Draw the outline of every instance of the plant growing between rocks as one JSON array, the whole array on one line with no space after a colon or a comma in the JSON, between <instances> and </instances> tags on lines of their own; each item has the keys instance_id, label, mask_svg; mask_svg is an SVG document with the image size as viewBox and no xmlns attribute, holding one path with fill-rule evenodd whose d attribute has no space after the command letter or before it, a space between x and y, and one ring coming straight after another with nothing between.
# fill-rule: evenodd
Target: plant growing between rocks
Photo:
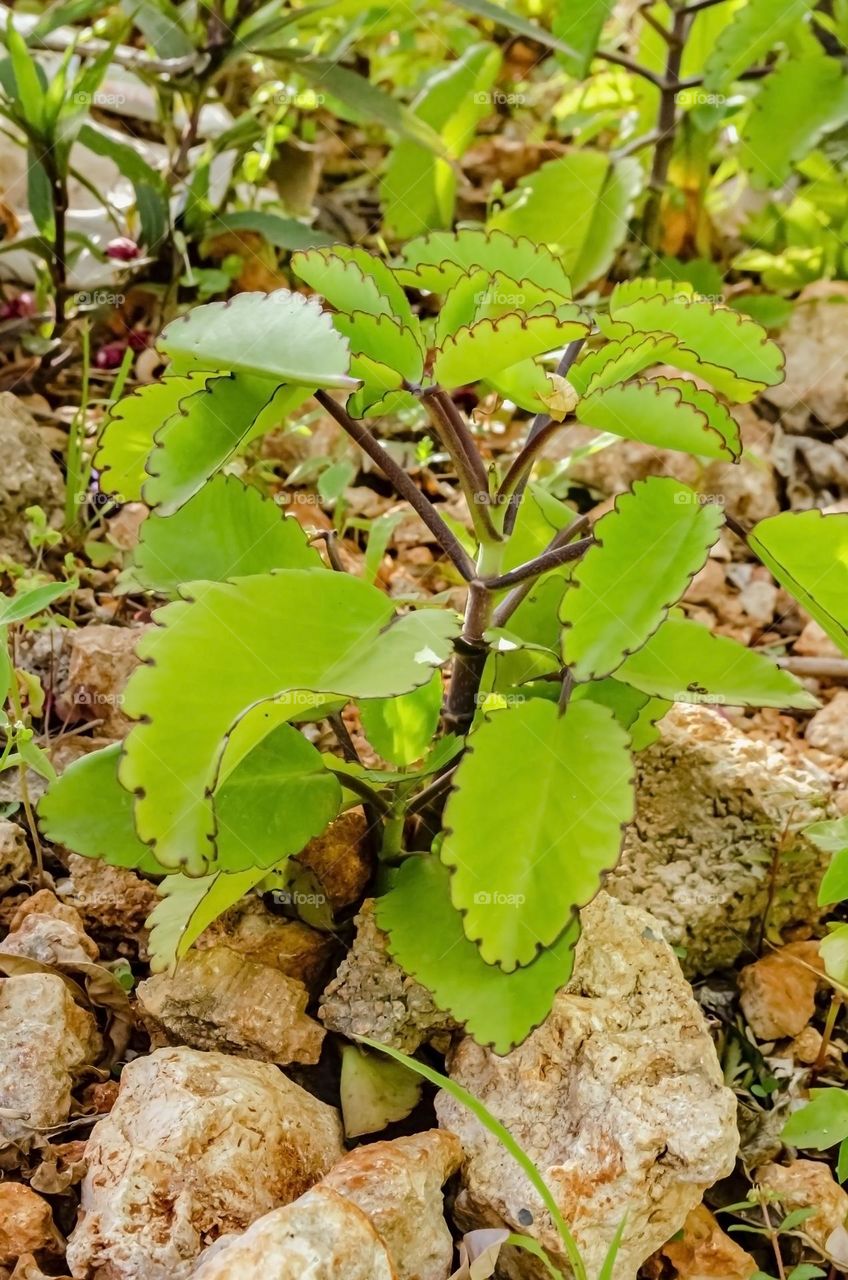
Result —
<instances>
[{"instance_id":1,"label":"plant growing between rocks","mask_svg":"<svg viewBox=\"0 0 848 1280\"><path fill-rule=\"evenodd\" d=\"M594 524L532 484L533 464L568 422L700 457L737 461L742 447L729 404L749 401L782 378L781 351L755 322L676 283L644 279L619 284L593 312L574 302L562 263L546 249L500 232L436 233L408 244L393 267L357 247L341 246L295 254L292 268L324 301L283 290L198 307L166 328L160 346L170 363L165 377L117 404L95 461L105 491L152 506L130 572L133 588L171 597L138 649L145 663L129 681L124 708L137 723L127 739L75 762L52 787L39 807L44 833L78 852L165 878L156 914L161 963L184 953L207 924L246 892L285 884L292 859L345 809L363 803L379 848L377 918L393 955L477 1040L504 1054L542 1021L571 971L579 914L618 860L623 828L633 818L634 754L655 739L657 722L674 701L809 709L816 701L794 677L765 657L684 617L675 607L724 528L745 537L721 507L668 476L640 481ZM464 614L432 600L392 600L369 582L327 567L298 524L226 469L234 457L313 396L415 510L468 590ZM381 414L423 405L466 499L473 537L443 517L371 427ZM479 382L534 414L522 447L503 475L487 464L453 393ZM365 768L346 742L342 755L319 752L300 728L338 715L351 701L384 768ZM406 290L440 297L436 318L419 318Z\"/></svg>"}]
</instances>

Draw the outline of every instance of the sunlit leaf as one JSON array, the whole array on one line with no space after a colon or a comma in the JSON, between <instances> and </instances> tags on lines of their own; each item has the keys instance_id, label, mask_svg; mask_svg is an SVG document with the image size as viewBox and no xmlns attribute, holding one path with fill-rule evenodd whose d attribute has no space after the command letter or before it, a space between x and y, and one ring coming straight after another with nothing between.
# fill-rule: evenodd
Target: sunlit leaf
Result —
<instances>
[{"instance_id":1,"label":"sunlit leaf","mask_svg":"<svg viewBox=\"0 0 848 1280\"><path fill-rule=\"evenodd\" d=\"M786 512L760 521L749 535L750 545L780 583L799 601L843 652L848 654L848 513L824 514L817 509L804 512Z\"/></svg>"},{"instance_id":2,"label":"sunlit leaf","mask_svg":"<svg viewBox=\"0 0 848 1280\"><path fill-rule=\"evenodd\" d=\"M638 440L655 448L672 449L728 461L736 459L741 451L737 426L724 406L707 392L699 392L693 386L690 391L682 381L639 379L631 382L619 383L594 391L581 400L576 411L579 420L588 426L626 438Z\"/></svg>"},{"instance_id":3,"label":"sunlit leaf","mask_svg":"<svg viewBox=\"0 0 848 1280\"><path fill-rule=\"evenodd\" d=\"M434 232L404 245L396 272L397 277L405 286L440 293L456 283L463 274L478 269L486 269L491 275L499 271L514 279L531 281L539 287L553 289L567 297L571 297L571 285L563 266L549 250L525 237L516 238L503 232L480 229L463 229L457 232Z\"/></svg>"}]
</instances>

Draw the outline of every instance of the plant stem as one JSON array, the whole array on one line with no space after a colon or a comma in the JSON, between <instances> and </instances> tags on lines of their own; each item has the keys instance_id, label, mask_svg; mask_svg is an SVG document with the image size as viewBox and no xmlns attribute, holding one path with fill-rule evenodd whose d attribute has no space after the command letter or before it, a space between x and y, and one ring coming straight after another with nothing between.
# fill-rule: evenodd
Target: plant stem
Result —
<instances>
[{"instance_id":1,"label":"plant stem","mask_svg":"<svg viewBox=\"0 0 848 1280\"><path fill-rule=\"evenodd\" d=\"M82 328L82 391L80 404L69 429L66 463L65 527L68 531L77 524L81 512L82 498L88 485L88 469L83 463L83 445L89 401L90 371L90 326L86 321Z\"/></svg>"},{"instance_id":2,"label":"plant stem","mask_svg":"<svg viewBox=\"0 0 848 1280\"><path fill-rule=\"evenodd\" d=\"M474 716L480 684L489 648L483 635L490 622L493 605L492 592L479 579L471 582L461 635L456 643L455 654L443 719L444 730L463 736L468 732Z\"/></svg>"},{"instance_id":3,"label":"plant stem","mask_svg":"<svg viewBox=\"0 0 848 1280\"><path fill-rule=\"evenodd\" d=\"M443 791L447 790L458 766L455 764L439 775L411 799L407 807L407 812L411 815L426 809L430 802L440 796Z\"/></svg>"},{"instance_id":4,"label":"plant stem","mask_svg":"<svg viewBox=\"0 0 848 1280\"><path fill-rule=\"evenodd\" d=\"M54 236L49 264L48 264L54 296L54 329L57 336L61 336L66 324L67 278L66 249L66 223L69 201L68 196L67 179L58 166L52 153L48 151L42 158L42 163L47 174L50 185L54 219Z\"/></svg>"},{"instance_id":5,"label":"plant stem","mask_svg":"<svg viewBox=\"0 0 848 1280\"><path fill-rule=\"evenodd\" d=\"M439 438L452 459L460 485L466 499L473 526L479 542L496 542L502 539L495 527L490 514L488 482L482 461L466 425L446 393L438 389L429 389L422 394L421 399L432 421Z\"/></svg>"},{"instance_id":6,"label":"plant stem","mask_svg":"<svg viewBox=\"0 0 848 1280\"><path fill-rule=\"evenodd\" d=\"M680 73L686 37L690 21L690 12L682 8L674 13L664 77L660 85L660 103L657 121L658 140L655 149L649 183L649 195L643 216L643 238L649 249L655 252L659 249L662 230L662 202L675 143L677 123L677 97L680 87Z\"/></svg>"},{"instance_id":7,"label":"plant stem","mask_svg":"<svg viewBox=\"0 0 848 1280\"><path fill-rule=\"evenodd\" d=\"M572 560L580 558L593 543L593 537L589 536L575 543L565 546L560 546L546 551L537 557L496 578L484 579L480 585L495 592L509 588L528 579L533 579Z\"/></svg>"},{"instance_id":8,"label":"plant stem","mask_svg":"<svg viewBox=\"0 0 848 1280\"><path fill-rule=\"evenodd\" d=\"M564 422L548 420L533 436L528 438L509 468L497 492L496 501L500 504L508 502L521 483L525 482L536 460L553 435L564 427Z\"/></svg>"},{"instance_id":9,"label":"plant stem","mask_svg":"<svg viewBox=\"0 0 848 1280\"><path fill-rule=\"evenodd\" d=\"M829 1048L839 1012L842 1006L842 995L835 990L831 996L831 1000L828 1010L821 1042L816 1059L811 1068L811 1072L813 1079L824 1069Z\"/></svg>"},{"instance_id":10,"label":"plant stem","mask_svg":"<svg viewBox=\"0 0 848 1280\"><path fill-rule=\"evenodd\" d=\"M629 56L615 51L604 51L598 50L596 56L600 59L615 65L623 67L632 73L638 75L659 88L662 84L662 78L650 69L642 66Z\"/></svg>"},{"instance_id":11,"label":"plant stem","mask_svg":"<svg viewBox=\"0 0 848 1280\"><path fill-rule=\"evenodd\" d=\"M528 578L511 592L496 609L492 618L492 626L496 628L505 626L509 619L533 588L535 579ZM592 515L586 513L558 532L551 541L545 551L550 551L565 545L589 527Z\"/></svg>"},{"instance_id":12,"label":"plant stem","mask_svg":"<svg viewBox=\"0 0 848 1280\"><path fill-rule=\"evenodd\" d=\"M471 581L477 576L474 563L457 538L441 518L433 504L424 496L407 474L367 429L348 415L345 409L323 390L317 390L314 397L393 484L399 495L408 501L433 535L435 539L466 581Z\"/></svg>"}]
</instances>

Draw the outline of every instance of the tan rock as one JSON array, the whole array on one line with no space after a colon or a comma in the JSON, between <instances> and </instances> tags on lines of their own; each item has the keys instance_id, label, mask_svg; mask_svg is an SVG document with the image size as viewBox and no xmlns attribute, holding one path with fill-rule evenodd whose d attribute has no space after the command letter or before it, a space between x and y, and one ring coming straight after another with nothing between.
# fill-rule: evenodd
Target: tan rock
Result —
<instances>
[{"instance_id":1,"label":"tan rock","mask_svg":"<svg viewBox=\"0 0 848 1280\"><path fill-rule=\"evenodd\" d=\"M822 1033L815 1027L808 1024L793 1040L789 1047L791 1053L795 1061L808 1065L814 1063L817 1059L821 1050L823 1039Z\"/></svg>"},{"instance_id":2,"label":"tan rock","mask_svg":"<svg viewBox=\"0 0 848 1280\"><path fill-rule=\"evenodd\" d=\"M829 858L804 837L802 828L829 815L830 777L814 768L791 764L773 746L741 732L712 707L676 705L662 720L660 740L637 756L636 819L626 833L622 860L605 885L621 901L648 909L662 924L666 940L682 950L681 964L688 975L730 966L756 944L765 912L771 930L786 930L818 920L817 889ZM769 890L769 867L777 868L773 894ZM787 830L791 835L791 857L779 855L786 848Z\"/></svg>"},{"instance_id":3,"label":"tan rock","mask_svg":"<svg viewBox=\"0 0 848 1280\"><path fill-rule=\"evenodd\" d=\"M51 526L59 528L63 518L64 480L34 417L14 394L3 391L0 395L0 455L4 460L0 483L0 555L28 564L33 561L33 552L26 539L26 507L37 505L43 509Z\"/></svg>"},{"instance_id":4,"label":"tan rock","mask_svg":"<svg viewBox=\"0 0 848 1280\"><path fill-rule=\"evenodd\" d=\"M739 974L740 1003L747 1022L758 1039L766 1041L798 1036L808 1024L815 1010L815 997L820 975L823 969L816 941L802 941L788 944L778 951L768 953L752 964L744 967Z\"/></svg>"},{"instance_id":5,"label":"tan rock","mask_svg":"<svg viewBox=\"0 0 848 1280\"><path fill-rule=\"evenodd\" d=\"M100 624L87 626L72 633L67 698L85 719L102 721L101 732L110 738L121 738L129 732L132 723L122 712L124 687L139 662L134 650L145 628L127 628Z\"/></svg>"},{"instance_id":6,"label":"tan rock","mask_svg":"<svg viewBox=\"0 0 848 1280\"><path fill-rule=\"evenodd\" d=\"M0 1185L0 1265L13 1265L21 1255L45 1250L54 1251L61 1243L61 1238L54 1225L50 1204L24 1184L4 1181Z\"/></svg>"},{"instance_id":7,"label":"tan rock","mask_svg":"<svg viewBox=\"0 0 848 1280\"><path fill-rule=\"evenodd\" d=\"M735 1097L724 1085L721 1070L704 1018L655 919L602 893L581 913L583 928L571 983L558 995L548 1020L511 1053L500 1057L465 1037L449 1058L450 1076L480 1099L508 1129L538 1167L578 1241L590 1275L597 1275L618 1226L627 1217L614 1274L615 1280L631 1280L643 1261L677 1232L709 1186L732 1170L738 1145ZM453 1097L440 1092L435 1103L439 1122L459 1136L467 1157L454 1216L461 1229L495 1225L526 1232L541 1241L558 1266L566 1263L554 1225L523 1173L490 1133ZM510 1280L534 1280L547 1274L532 1256L507 1248L501 1266Z\"/></svg>"},{"instance_id":8,"label":"tan rock","mask_svg":"<svg viewBox=\"0 0 848 1280\"><path fill-rule=\"evenodd\" d=\"M98 959L99 953L97 946L85 933L81 916L75 909L64 904L48 889L39 891L20 905L12 918L10 931L0 943L0 953L27 957L47 965L62 963L90 963Z\"/></svg>"},{"instance_id":9,"label":"tan rock","mask_svg":"<svg viewBox=\"0 0 848 1280\"><path fill-rule=\"evenodd\" d=\"M301 982L312 991L325 973L334 947L333 936L321 932L298 920L285 918L270 911L258 895L254 894L244 898L211 925L201 936L195 945L198 950L211 946L224 945L258 963L277 969L282 973Z\"/></svg>"},{"instance_id":10,"label":"tan rock","mask_svg":"<svg viewBox=\"0 0 848 1280\"><path fill-rule=\"evenodd\" d=\"M10 921L10 933L19 930L29 915L50 916L67 924L77 932L84 932L84 925L81 915L74 907L62 902L50 889L41 889L20 902Z\"/></svg>"},{"instance_id":11,"label":"tan rock","mask_svg":"<svg viewBox=\"0 0 848 1280\"><path fill-rule=\"evenodd\" d=\"M122 938L135 937L143 928L146 920L158 901L155 886L127 868L111 866L97 858L87 858L71 852L66 860L69 877L57 887L65 903L77 910L90 930L98 934L118 932Z\"/></svg>"},{"instance_id":12,"label":"tan rock","mask_svg":"<svg viewBox=\"0 0 848 1280\"><path fill-rule=\"evenodd\" d=\"M721 1228L713 1215L703 1204L690 1211L685 1222L681 1239L666 1244L660 1252L674 1267L677 1280L749 1280L758 1269L756 1261L729 1236Z\"/></svg>"},{"instance_id":13,"label":"tan rock","mask_svg":"<svg viewBox=\"0 0 848 1280\"><path fill-rule=\"evenodd\" d=\"M312 840L297 857L297 861L314 873L327 894L331 908L336 911L359 900L368 884L372 869L365 847L366 820L361 811L353 810L338 817L324 834Z\"/></svg>"},{"instance_id":14,"label":"tan rock","mask_svg":"<svg viewBox=\"0 0 848 1280\"><path fill-rule=\"evenodd\" d=\"M324 1186L317 1186L294 1203L267 1214L256 1222L241 1236L211 1247L192 1276L194 1280L398 1280L385 1245L367 1217L353 1203Z\"/></svg>"},{"instance_id":15,"label":"tan rock","mask_svg":"<svg viewBox=\"0 0 848 1280\"><path fill-rule=\"evenodd\" d=\"M0 894L5 893L17 883L25 879L32 865L32 859L24 830L16 824L0 818Z\"/></svg>"},{"instance_id":16,"label":"tan rock","mask_svg":"<svg viewBox=\"0 0 848 1280\"><path fill-rule=\"evenodd\" d=\"M319 1060L325 1029L304 1013L309 997L303 984L264 964L258 964L226 946L218 946L188 953L179 963L174 974L158 973L138 985L137 996L147 1022L155 1030L162 1030L170 1043L185 1043L198 1049L217 1050L276 1063L314 1063Z\"/></svg>"},{"instance_id":17,"label":"tan rock","mask_svg":"<svg viewBox=\"0 0 848 1280\"><path fill-rule=\"evenodd\" d=\"M102 1047L93 1016L75 1003L63 980L57 975L36 973L10 977L0 982L0 1140L25 1142L43 1130L67 1120L70 1111L72 1087L81 1070L96 1060Z\"/></svg>"},{"instance_id":18,"label":"tan rock","mask_svg":"<svg viewBox=\"0 0 848 1280\"><path fill-rule=\"evenodd\" d=\"M818 622L811 619L804 626L793 647L795 654L801 656L824 657L836 657L841 656L839 650Z\"/></svg>"},{"instance_id":19,"label":"tan rock","mask_svg":"<svg viewBox=\"0 0 848 1280\"><path fill-rule=\"evenodd\" d=\"M841 426L848 417L848 382L846 378L845 350L848 337L848 307L844 299L817 298L795 304L788 324L781 331L780 340L786 359L786 376L781 385L767 389L766 398L782 410L783 419L795 429L803 428L811 415L828 427Z\"/></svg>"},{"instance_id":20,"label":"tan rock","mask_svg":"<svg viewBox=\"0 0 848 1280\"><path fill-rule=\"evenodd\" d=\"M811 746L835 756L848 757L848 690L841 690L824 706L814 714L805 729L805 739Z\"/></svg>"},{"instance_id":21,"label":"tan rock","mask_svg":"<svg viewBox=\"0 0 848 1280\"><path fill-rule=\"evenodd\" d=\"M124 1068L119 1097L110 1115L95 1125L87 1146L89 1169L82 1188L81 1216L68 1244L68 1264L74 1280L185 1280L204 1246L226 1233L240 1231L273 1208L293 1201L319 1179L342 1154L340 1121L336 1112L296 1085L271 1064L185 1048L167 1048L135 1060Z\"/></svg>"},{"instance_id":22,"label":"tan rock","mask_svg":"<svg viewBox=\"0 0 848 1280\"><path fill-rule=\"evenodd\" d=\"M462 1148L458 1137L445 1130L432 1130L390 1141L383 1141L359 1147L338 1163L322 1181L321 1186L331 1189L354 1203L366 1214L386 1245L396 1268L398 1280L446 1280L450 1274L453 1254L452 1237L444 1219L441 1185L461 1166Z\"/></svg>"},{"instance_id":23,"label":"tan rock","mask_svg":"<svg viewBox=\"0 0 848 1280\"><path fill-rule=\"evenodd\" d=\"M322 996L319 1016L327 1028L352 1038L365 1034L410 1054L434 1034L452 1029L456 1025L448 1015L438 1010L429 991L406 973L388 955L386 935L376 925L373 900L366 900L357 918L354 942Z\"/></svg>"},{"instance_id":24,"label":"tan rock","mask_svg":"<svg viewBox=\"0 0 848 1280\"><path fill-rule=\"evenodd\" d=\"M848 1221L848 1193L836 1182L828 1165L821 1161L797 1160L787 1166L771 1163L759 1169L755 1175L760 1185L776 1194L787 1212L797 1209L813 1207L816 1211L802 1223L799 1228L818 1247L828 1254L836 1254L838 1246L840 1266L848 1266L848 1257L844 1257L845 1243L842 1233Z\"/></svg>"}]
</instances>

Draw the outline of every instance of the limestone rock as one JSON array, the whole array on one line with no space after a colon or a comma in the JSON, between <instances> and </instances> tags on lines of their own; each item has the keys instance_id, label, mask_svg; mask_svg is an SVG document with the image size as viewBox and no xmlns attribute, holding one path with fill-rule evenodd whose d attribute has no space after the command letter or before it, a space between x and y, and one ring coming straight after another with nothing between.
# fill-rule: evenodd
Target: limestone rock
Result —
<instances>
[{"instance_id":1,"label":"limestone rock","mask_svg":"<svg viewBox=\"0 0 848 1280\"><path fill-rule=\"evenodd\" d=\"M0 894L4 894L16 883L24 879L31 867L32 861L24 830L16 824L4 819L0 819Z\"/></svg>"},{"instance_id":2,"label":"limestone rock","mask_svg":"<svg viewBox=\"0 0 848 1280\"><path fill-rule=\"evenodd\" d=\"M33 554L25 538L26 519L24 513L27 507L38 505L44 510L50 525L60 527L63 515L64 485L62 474L40 432L35 419L20 401L10 392L1 392L0 397L0 455L4 459L0 481L0 556L9 557L23 563L30 563Z\"/></svg>"},{"instance_id":3,"label":"limestone rock","mask_svg":"<svg viewBox=\"0 0 848 1280\"><path fill-rule=\"evenodd\" d=\"M98 936L118 933L122 940L137 936L144 927L145 921L159 900L154 886L129 869L111 866L99 859L83 857L71 852L67 858L68 879L59 883L58 890L64 901L79 912L87 928Z\"/></svg>"},{"instance_id":4,"label":"limestone rock","mask_svg":"<svg viewBox=\"0 0 848 1280\"><path fill-rule=\"evenodd\" d=\"M50 890L40 890L18 908L11 922L10 931L0 943L0 952L29 958L47 965L62 963L90 963L97 960L99 955L97 946L85 933L81 917L74 909L61 903Z\"/></svg>"},{"instance_id":5,"label":"limestone rock","mask_svg":"<svg viewBox=\"0 0 848 1280\"><path fill-rule=\"evenodd\" d=\"M453 1251L452 1238L444 1219L441 1185L458 1169L462 1159L462 1148L458 1138L446 1130L432 1130L407 1137L360 1146L336 1165L320 1184L345 1197L365 1213L385 1243L396 1268L398 1280L447 1280L451 1270Z\"/></svg>"},{"instance_id":6,"label":"limestone rock","mask_svg":"<svg viewBox=\"0 0 848 1280\"><path fill-rule=\"evenodd\" d=\"M449 1057L450 1076L480 1099L501 1120L539 1168L581 1247L590 1276L597 1273L624 1214L627 1221L614 1273L615 1280L631 1280L643 1261L676 1233L708 1187L731 1171L739 1142L734 1094L726 1088L705 1020L655 919L602 893L582 913L583 934L577 948L574 977L556 999L550 1017L514 1051L500 1057L465 1037ZM467 1158L454 1218L462 1229L503 1225L539 1238L559 1265L566 1265L554 1226L519 1167L480 1123L449 1095L440 1093L435 1104L440 1123L459 1135ZM504 1250L503 1274L513 1280L536 1280L546 1273L527 1253Z\"/></svg>"},{"instance_id":7,"label":"limestone rock","mask_svg":"<svg viewBox=\"0 0 848 1280\"><path fill-rule=\"evenodd\" d=\"M81 1216L68 1244L68 1265L74 1280L185 1280L204 1246L227 1232L240 1231L271 1209L294 1200L322 1176L342 1154L340 1121L335 1111L299 1087L270 1064L185 1048L166 1048L133 1061L124 1068L119 1097L109 1116L95 1125L87 1146L89 1169L82 1188Z\"/></svg>"},{"instance_id":8,"label":"limestone rock","mask_svg":"<svg viewBox=\"0 0 848 1280\"><path fill-rule=\"evenodd\" d=\"M722 1230L712 1213L703 1205L699 1205L687 1216L681 1238L665 1245L661 1253L674 1267L677 1280L750 1280L758 1268L755 1259Z\"/></svg>"},{"instance_id":9,"label":"limestone rock","mask_svg":"<svg viewBox=\"0 0 848 1280\"><path fill-rule=\"evenodd\" d=\"M131 729L131 722L122 712L123 692L128 679L139 663L134 650L145 628L128 628L97 624L80 629L72 633L67 696L71 704L83 718L101 721L101 732L112 739L124 737Z\"/></svg>"},{"instance_id":10,"label":"limestone rock","mask_svg":"<svg viewBox=\"0 0 848 1280\"><path fill-rule=\"evenodd\" d=\"M366 1034L410 1054L435 1033L452 1029L455 1025L449 1016L438 1010L429 991L403 971L388 955L386 935L376 925L372 900L367 900L356 919L356 933L353 944L323 995L319 1015L327 1028L352 1038Z\"/></svg>"},{"instance_id":11,"label":"limestone rock","mask_svg":"<svg viewBox=\"0 0 848 1280\"><path fill-rule=\"evenodd\" d=\"M364 1213L349 1201L324 1186L317 1186L294 1203L267 1214L256 1222L242 1236L211 1247L192 1276L192 1280L397 1280L397 1275L385 1245Z\"/></svg>"},{"instance_id":12,"label":"limestone rock","mask_svg":"<svg viewBox=\"0 0 848 1280\"><path fill-rule=\"evenodd\" d=\"M758 939L761 918L769 908L769 875L773 860L777 859L775 890L769 916L769 927L781 930L818 920L817 889L828 857L804 838L801 828L828 815L829 778L822 773L790 764L774 747L743 734L711 707L675 705L661 723L661 740L637 755L637 801L635 821L626 834L622 859L605 886L618 900L648 909L662 923L664 935L673 946L685 949L681 962L686 974L705 973L730 965ZM777 856L785 846L788 821L791 825L791 857Z\"/></svg>"},{"instance_id":13,"label":"limestone rock","mask_svg":"<svg viewBox=\"0 0 848 1280\"><path fill-rule=\"evenodd\" d=\"M0 981L0 1140L25 1142L40 1131L67 1120L70 1111L72 1086L81 1069L95 1061L101 1051L101 1041L92 1015L78 1006L59 975L35 973L11 977Z\"/></svg>"},{"instance_id":14,"label":"limestone rock","mask_svg":"<svg viewBox=\"0 0 848 1280\"><path fill-rule=\"evenodd\" d=\"M304 1012L309 996L303 984L264 964L255 963L226 946L217 946L198 951L190 951L179 963L174 974L158 973L138 985L137 995L146 1020L156 1030L161 1029L171 1043L186 1043L198 1049L217 1050L276 1063L317 1063L326 1031Z\"/></svg>"},{"instance_id":15,"label":"limestone rock","mask_svg":"<svg viewBox=\"0 0 848 1280\"><path fill-rule=\"evenodd\" d=\"M840 651L817 621L810 619L804 626L802 631L793 646L794 655L817 657L840 657Z\"/></svg>"},{"instance_id":16,"label":"limestone rock","mask_svg":"<svg viewBox=\"0 0 848 1280\"><path fill-rule=\"evenodd\" d=\"M310 990L315 989L326 969L334 947L333 936L321 932L298 920L282 917L271 912L257 894L245 897L208 927L195 944L198 950L212 946L224 945L241 954L258 964L269 966L302 983Z\"/></svg>"},{"instance_id":17,"label":"limestone rock","mask_svg":"<svg viewBox=\"0 0 848 1280\"><path fill-rule=\"evenodd\" d=\"M835 756L848 757L848 690L840 690L828 703L815 713L805 729L805 739L811 746Z\"/></svg>"},{"instance_id":18,"label":"limestone rock","mask_svg":"<svg viewBox=\"0 0 848 1280\"><path fill-rule=\"evenodd\" d=\"M50 1204L24 1184L4 1181L0 1185L0 1266L13 1265L22 1255L44 1250L55 1251L62 1241L53 1223Z\"/></svg>"},{"instance_id":19,"label":"limestone rock","mask_svg":"<svg viewBox=\"0 0 848 1280\"><path fill-rule=\"evenodd\" d=\"M363 812L352 810L338 817L322 835L315 838L297 856L297 861L314 873L327 894L330 906L334 912L360 899L370 878L372 869L365 847L367 825Z\"/></svg>"},{"instance_id":20,"label":"limestone rock","mask_svg":"<svg viewBox=\"0 0 848 1280\"><path fill-rule=\"evenodd\" d=\"M764 1166L757 1171L756 1178L761 1185L776 1194L787 1212L797 1209L814 1208L815 1212L803 1222L800 1229L842 1268L848 1267L848 1252L845 1226L848 1219L848 1192L836 1182L828 1165L821 1161L797 1160L786 1166L773 1163Z\"/></svg>"},{"instance_id":21,"label":"limestone rock","mask_svg":"<svg viewBox=\"0 0 848 1280\"><path fill-rule=\"evenodd\" d=\"M798 1036L806 1027L815 1012L815 997L822 966L817 941L801 941L789 944L775 952L770 952L741 970L739 976L740 1004L746 1020L757 1038L766 1041Z\"/></svg>"}]
</instances>

